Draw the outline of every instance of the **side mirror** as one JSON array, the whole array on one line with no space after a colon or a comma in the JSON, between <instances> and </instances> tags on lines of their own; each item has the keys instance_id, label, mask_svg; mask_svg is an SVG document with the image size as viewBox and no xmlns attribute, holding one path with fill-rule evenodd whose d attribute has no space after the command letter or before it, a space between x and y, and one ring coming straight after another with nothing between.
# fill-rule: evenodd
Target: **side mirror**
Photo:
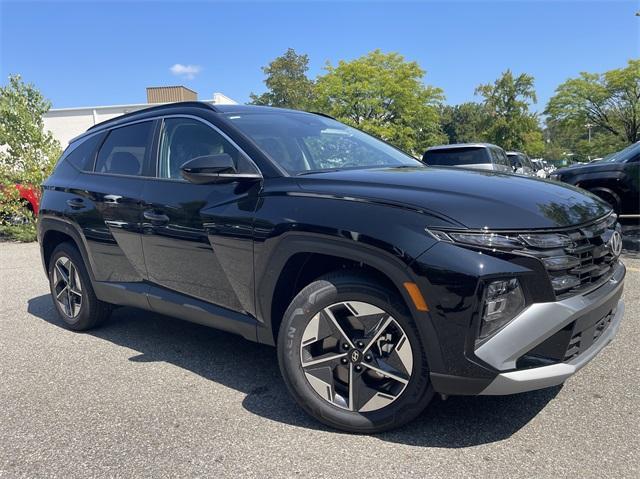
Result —
<instances>
[{"instance_id":1,"label":"side mirror","mask_svg":"<svg viewBox=\"0 0 640 479\"><path fill-rule=\"evenodd\" d=\"M262 177L258 174L239 174L236 169L235 164L232 158L229 154L223 153L221 154L199 156L188 161L181 166L181 172L183 177L190 182L196 184L204 184L229 182L252 178L255 179Z\"/></svg>"}]
</instances>

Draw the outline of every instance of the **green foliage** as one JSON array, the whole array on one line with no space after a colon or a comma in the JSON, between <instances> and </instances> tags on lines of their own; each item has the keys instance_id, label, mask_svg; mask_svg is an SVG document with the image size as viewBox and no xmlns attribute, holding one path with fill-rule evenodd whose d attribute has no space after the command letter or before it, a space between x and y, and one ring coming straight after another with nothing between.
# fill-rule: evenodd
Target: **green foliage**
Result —
<instances>
[{"instance_id":1,"label":"green foliage","mask_svg":"<svg viewBox=\"0 0 640 479\"><path fill-rule=\"evenodd\" d=\"M259 95L252 93L250 96L252 104L263 105L304 110L309 108L313 98L313 83L307 76L309 58L306 54L298 55L294 49L289 48L282 56L278 57L262 69L266 76L264 83L268 87L268 91Z\"/></svg>"},{"instance_id":2,"label":"green foliage","mask_svg":"<svg viewBox=\"0 0 640 479\"><path fill-rule=\"evenodd\" d=\"M640 140L640 60L630 60L625 68L611 70L601 74L582 72L579 77L570 79L563 83L556 89L556 93L550 100L545 111L552 121L556 121L562 128L585 131L586 124L590 124L604 134L612 134L627 144Z\"/></svg>"},{"instance_id":3,"label":"green foliage","mask_svg":"<svg viewBox=\"0 0 640 479\"><path fill-rule=\"evenodd\" d=\"M484 131L488 128L491 119L485 106L481 104L472 102L468 102L457 105L445 105L440 108L440 120L443 132L448 136L449 143L463 143L485 141Z\"/></svg>"},{"instance_id":4,"label":"green foliage","mask_svg":"<svg viewBox=\"0 0 640 479\"><path fill-rule=\"evenodd\" d=\"M317 79L315 91L317 109L353 126L383 139L412 154L420 156L428 146L447 141L439 126L438 107L445 98L441 89L425 85L422 80L425 73L416 62L409 62L397 53L383 53L378 49L366 55L351 61L340 61L336 67L329 64L325 67L326 73Z\"/></svg>"},{"instance_id":5,"label":"green foliage","mask_svg":"<svg viewBox=\"0 0 640 479\"><path fill-rule=\"evenodd\" d=\"M32 221L27 223L14 225L7 224L5 225L0 225L0 240L5 239L12 241L25 242L31 242L36 241L37 232L36 234L35 222Z\"/></svg>"},{"instance_id":6,"label":"green foliage","mask_svg":"<svg viewBox=\"0 0 640 479\"><path fill-rule=\"evenodd\" d=\"M48 175L61 152L60 146L50 133L44 131L43 114L50 108L50 104L33 85L24 83L19 75L11 75L7 85L0 87L0 194L0 221L5 223L10 219L18 218L33 222L33 216L27 212L15 186L17 184L29 185L37 189Z\"/></svg>"},{"instance_id":7,"label":"green foliage","mask_svg":"<svg viewBox=\"0 0 640 479\"><path fill-rule=\"evenodd\" d=\"M529 103L537 101L534 85L534 78L527 74L515 75L508 69L492 84L485 84L477 87L476 93L484 98L483 104L489 116L488 127L483 131L483 136L486 141L497 144L506 150L524 151L531 156L535 156L544 149L541 130L536 115L529 112Z\"/></svg>"}]
</instances>

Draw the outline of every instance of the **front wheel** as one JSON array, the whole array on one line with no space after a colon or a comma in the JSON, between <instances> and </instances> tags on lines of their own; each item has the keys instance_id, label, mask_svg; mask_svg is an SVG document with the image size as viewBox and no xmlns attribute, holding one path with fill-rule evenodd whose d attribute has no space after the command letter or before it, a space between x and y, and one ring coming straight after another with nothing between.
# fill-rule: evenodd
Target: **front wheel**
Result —
<instances>
[{"instance_id":1,"label":"front wheel","mask_svg":"<svg viewBox=\"0 0 640 479\"><path fill-rule=\"evenodd\" d=\"M360 273L341 272L324 276L306 287L296 296L285 313L278 337L278 353L281 372L292 395L304 410L323 423L349 432L374 433L397 427L411 420L421 412L433 396L425 353L414 323L401 299L396 293Z\"/></svg>"}]
</instances>

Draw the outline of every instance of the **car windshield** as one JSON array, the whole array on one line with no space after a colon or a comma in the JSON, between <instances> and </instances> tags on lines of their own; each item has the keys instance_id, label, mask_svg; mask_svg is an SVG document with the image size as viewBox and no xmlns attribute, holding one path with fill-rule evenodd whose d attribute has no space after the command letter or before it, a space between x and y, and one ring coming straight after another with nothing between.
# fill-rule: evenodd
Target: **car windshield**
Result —
<instances>
[{"instance_id":1,"label":"car windshield","mask_svg":"<svg viewBox=\"0 0 640 479\"><path fill-rule=\"evenodd\" d=\"M630 160L639 155L640 155L640 142L637 142L620 151L608 155L598 162L625 162Z\"/></svg>"},{"instance_id":2,"label":"car windshield","mask_svg":"<svg viewBox=\"0 0 640 479\"><path fill-rule=\"evenodd\" d=\"M427 151L424 155L423 160L427 165L440 166L465 166L481 164L491 164L490 156L486 153L486 149L478 147L470 147L468 148L436 149Z\"/></svg>"},{"instance_id":3,"label":"car windshield","mask_svg":"<svg viewBox=\"0 0 640 479\"><path fill-rule=\"evenodd\" d=\"M236 113L225 116L229 121L250 138L276 163L290 174L295 175L326 170L408 166L423 167L419 161L387 144L358 130L331 119L318 115L285 111L277 112Z\"/></svg>"}]
</instances>

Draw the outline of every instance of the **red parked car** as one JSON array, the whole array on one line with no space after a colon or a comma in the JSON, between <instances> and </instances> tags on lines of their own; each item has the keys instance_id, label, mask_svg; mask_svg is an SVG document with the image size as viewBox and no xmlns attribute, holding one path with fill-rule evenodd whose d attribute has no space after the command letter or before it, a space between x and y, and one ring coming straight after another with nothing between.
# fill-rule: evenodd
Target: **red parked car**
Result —
<instances>
[{"instance_id":1,"label":"red parked car","mask_svg":"<svg viewBox=\"0 0 640 479\"><path fill-rule=\"evenodd\" d=\"M39 209L39 193L38 189L31 186L27 185L16 184L16 188L19 190L20 196L27 204L27 208L36 216L37 216Z\"/></svg>"}]
</instances>

